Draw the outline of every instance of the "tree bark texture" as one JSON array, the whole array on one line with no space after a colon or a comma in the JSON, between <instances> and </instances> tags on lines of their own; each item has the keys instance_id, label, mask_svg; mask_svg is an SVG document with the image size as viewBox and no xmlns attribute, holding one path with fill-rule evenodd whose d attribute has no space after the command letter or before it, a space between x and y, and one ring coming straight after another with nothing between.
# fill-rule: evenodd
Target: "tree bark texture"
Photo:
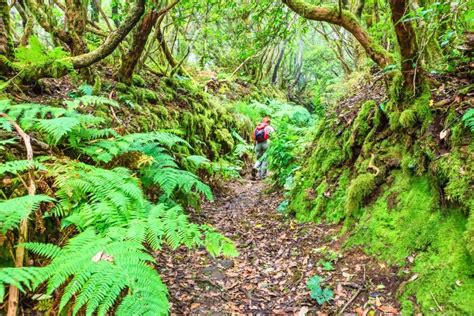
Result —
<instances>
[{"instance_id":1,"label":"tree bark texture","mask_svg":"<svg viewBox=\"0 0 474 316\"><path fill-rule=\"evenodd\" d=\"M154 8L147 13L143 18L140 24L137 28L134 34L131 47L128 52L129 53L122 58L122 65L118 73L119 80L126 82L130 82L132 75L139 60L144 51L148 38L159 17L164 15L176 5L180 0L175 0L161 10ZM152 4L155 6L159 5L157 0Z\"/></svg>"},{"instance_id":2,"label":"tree bark texture","mask_svg":"<svg viewBox=\"0 0 474 316\"><path fill-rule=\"evenodd\" d=\"M286 47L286 42L284 42L282 47L281 49L275 65L271 80L272 84L275 84L277 82L278 76L278 71L282 62L284 55Z\"/></svg>"},{"instance_id":3,"label":"tree bark texture","mask_svg":"<svg viewBox=\"0 0 474 316\"><path fill-rule=\"evenodd\" d=\"M7 0L0 0L0 75L7 75L11 70L9 62L13 54L13 42L11 30L10 12L9 6Z\"/></svg>"},{"instance_id":4,"label":"tree bark texture","mask_svg":"<svg viewBox=\"0 0 474 316\"><path fill-rule=\"evenodd\" d=\"M78 69L87 67L105 58L112 53L119 44L125 38L140 19L144 12L145 6L145 0L136 0L135 4L123 22L115 31L111 33L99 47L92 51L78 56L71 57L70 60L74 68Z\"/></svg>"},{"instance_id":5,"label":"tree bark texture","mask_svg":"<svg viewBox=\"0 0 474 316\"><path fill-rule=\"evenodd\" d=\"M8 58L12 56L13 48L13 44L10 15L10 9L7 0L0 0L0 54L4 55Z\"/></svg>"},{"instance_id":6,"label":"tree bark texture","mask_svg":"<svg viewBox=\"0 0 474 316\"><path fill-rule=\"evenodd\" d=\"M405 87L416 93L421 79L421 73L416 64L417 60L418 51L416 39L416 34L410 21L403 21L403 18L408 11L408 0L390 0L390 5L392 13L392 18L399 47L401 59L401 68Z\"/></svg>"}]
</instances>

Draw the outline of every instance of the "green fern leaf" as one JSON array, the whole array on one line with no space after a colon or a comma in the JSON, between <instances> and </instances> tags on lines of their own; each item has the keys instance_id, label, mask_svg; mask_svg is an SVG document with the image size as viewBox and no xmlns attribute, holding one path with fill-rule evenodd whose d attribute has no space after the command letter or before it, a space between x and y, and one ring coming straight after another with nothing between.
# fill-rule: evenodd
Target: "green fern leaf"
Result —
<instances>
[{"instance_id":1,"label":"green fern leaf","mask_svg":"<svg viewBox=\"0 0 474 316\"><path fill-rule=\"evenodd\" d=\"M55 200L45 195L29 195L26 196L0 201L0 232L4 234L9 230L17 226L24 219L28 217L33 210L37 209L41 202L51 202Z\"/></svg>"}]
</instances>

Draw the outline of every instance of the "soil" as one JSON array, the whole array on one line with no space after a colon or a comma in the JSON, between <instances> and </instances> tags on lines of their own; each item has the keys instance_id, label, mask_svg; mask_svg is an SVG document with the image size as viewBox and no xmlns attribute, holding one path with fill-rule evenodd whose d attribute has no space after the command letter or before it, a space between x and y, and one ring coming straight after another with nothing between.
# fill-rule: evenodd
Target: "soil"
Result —
<instances>
[{"instance_id":1,"label":"soil","mask_svg":"<svg viewBox=\"0 0 474 316\"><path fill-rule=\"evenodd\" d=\"M277 207L283 198L279 192L266 193L270 188L262 181L241 180L230 183L225 190L216 196L216 201L204 204L200 212L191 212L194 221L212 225L235 242L240 254L234 258L213 258L202 249L197 251L181 248L175 251L156 254L159 271L169 289L172 314L306 314L335 314L340 312L364 315L372 310L378 313L398 313L399 307L396 298L396 291L402 281L397 275L398 270L364 254L361 249L342 249L344 237L340 233L341 226L311 223L299 223L283 214L277 212ZM334 293L333 299L321 306L311 298L305 282L316 274L324 279L323 287L329 287Z\"/></svg>"}]
</instances>

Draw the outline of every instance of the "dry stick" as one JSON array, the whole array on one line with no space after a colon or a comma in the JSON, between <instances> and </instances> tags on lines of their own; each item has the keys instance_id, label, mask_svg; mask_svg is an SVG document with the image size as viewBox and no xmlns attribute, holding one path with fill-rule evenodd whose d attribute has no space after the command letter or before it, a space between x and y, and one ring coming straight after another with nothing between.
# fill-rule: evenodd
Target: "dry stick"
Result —
<instances>
[{"instance_id":1,"label":"dry stick","mask_svg":"<svg viewBox=\"0 0 474 316\"><path fill-rule=\"evenodd\" d=\"M366 280L366 272L365 265L363 266L364 270L363 281L364 285L359 287L357 291L350 299L342 308L338 313L338 315L342 315L345 310L358 296L362 291L366 289L366 284L365 286Z\"/></svg>"},{"instance_id":2,"label":"dry stick","mask_svg":"<svg viewBox=\"0 0 474 316\"><path fill-rule=\"evenodd\" d=\"M97 0L93 0L98 10L100 15L101 15L105 22L110 32L112 32L114 30L111 25L108 19L108 18L103 10L101 6Z\"/></svg>"},{"instance_id":3,"label":"dry stick","mask_svg":"<svg viewBox=\"0 0 474 316\"><path fill-rule=\"evenodd\" d=\"M15 267L19 268L23 267L23 263L25 255L25 248L21 244L27 241L28 235L28 219L23 219L20 224L19 233L19 239L17 243L21 245L17 247L15 257ZM13 127L22 139L25 145L26 150L27 154L27 160L33 163L33 151L29 135L25 133L21 127L12 119L8 115L4 113L0 113L0 117L3 117L9 120L9 122ZM19 289L11 285L9 288L9 292L8 309L7 316L16 316L19 302ZM29 179L29 183L27 187L28 195L35 195L36 191L36 188L34 180L34 171L31 167L28 172Z\"/></svg>"}]
</instances>

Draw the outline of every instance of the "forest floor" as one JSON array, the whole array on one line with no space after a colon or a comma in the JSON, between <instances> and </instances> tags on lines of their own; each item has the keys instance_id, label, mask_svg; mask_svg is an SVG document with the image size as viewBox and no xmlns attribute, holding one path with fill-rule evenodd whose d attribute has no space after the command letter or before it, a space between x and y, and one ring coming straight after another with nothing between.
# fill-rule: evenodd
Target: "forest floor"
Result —
<instances>
[{"instance_id":1,"label":"forest floor","mask_svg":"<svg viewBox=\"0 0 474 316\"><path fill-rule=\"evenodd\" d=\"M277 212L277 207L283 198L278 192L269 193L269 186L264 182L243 179L226 184L226 189L217 194L215 201L204 204L202 210L191 214L195 221L212 225L235 242L240 253L238 257L230 259L212 258L205 250L193 251L182 249L172 252L165 251L156 255L161 275L169 288L172 314L226 314L230 313L247 314L296 314L303 315L307 312L322 314L335 314L342 311L365 315L371 310L388 313L397 313L399 306L396 300L396 291L401 281L397 274L397 270L364 254L360 249L343 249L340 234L340 226L310 223L298 223L293 219ZM317 274L326 280L323 286L331 288L334 293L334 299L320 307L310 296L306 285L307 279Z\"/></svg>"}]
</instances>

